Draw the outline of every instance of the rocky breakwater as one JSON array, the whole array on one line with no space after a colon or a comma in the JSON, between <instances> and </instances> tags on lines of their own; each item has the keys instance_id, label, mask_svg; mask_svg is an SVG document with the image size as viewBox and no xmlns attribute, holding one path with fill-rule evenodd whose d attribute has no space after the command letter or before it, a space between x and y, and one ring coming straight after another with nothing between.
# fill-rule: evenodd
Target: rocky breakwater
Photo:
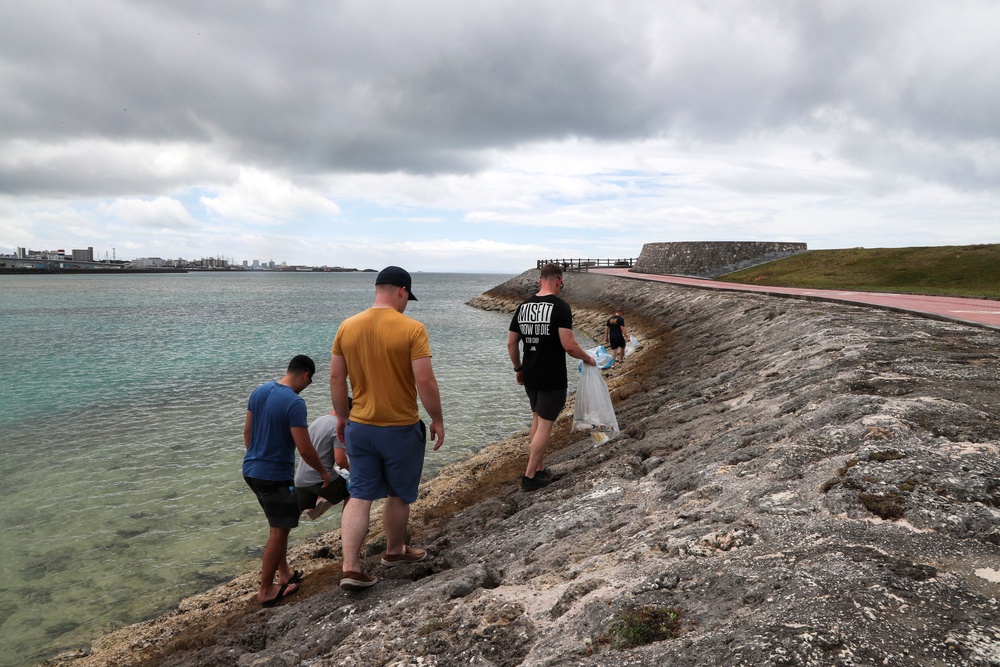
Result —
<instances>
[{"instance_id":1,"label":"rocky breakwater","mask_svg":"<svg viewBox=\"0 0 1000 667\"><path fill-rule=\"evenodd\" d=\"M689 289L598 275L571 275L564 295L575 307L578 332L598 339L610 308L622 304L631 329L644 336L644 347L606 375L623 434L597 447L587 434L570 431L569 407L557 426L549 463L558 480L540 492L520 492L517 483L525 461L526 433L487 446L474 458L448 468L424 488L412 515L413 542L429 549L428 562L384 570L373 556L383 549L378 525L372 532L367 563L383 580L364 594L347 594L337 588L339 541L334 533L295 552L295 565L311 572L301 592L281 607L261 611L252 602L252 574L183 603L178 611L105 637L89 651L51 661L60 665L238 665L247 667L366 665L1000 665L1000 334L993 331L850 306ZM537 272L531 270L473 301L479 306L506 310L532 291Z\"/></svg>"}]
</instances>

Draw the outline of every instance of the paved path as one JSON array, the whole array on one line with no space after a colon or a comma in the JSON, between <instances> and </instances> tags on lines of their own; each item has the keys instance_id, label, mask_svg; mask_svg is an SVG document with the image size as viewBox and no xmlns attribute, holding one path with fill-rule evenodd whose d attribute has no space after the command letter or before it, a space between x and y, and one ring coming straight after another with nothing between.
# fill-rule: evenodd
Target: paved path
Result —
<instances>
[{"instance_id":1,"label":"paved path","mask_svg":"<svg viewBox=\"0 0 1000 667\"><path fill-rule=\"evenodd\" d=\"M972 298L831 290L791 288L731 283L689 277L634 273L627 269L609 269L590 269L591 272L642 280L663 282L706 289L755 292L778 296L854 304L862 304L895 311L916 314L936 319L953 321L996 329L1000 329L1000 301Z\"/></svg>"}]
</instances>

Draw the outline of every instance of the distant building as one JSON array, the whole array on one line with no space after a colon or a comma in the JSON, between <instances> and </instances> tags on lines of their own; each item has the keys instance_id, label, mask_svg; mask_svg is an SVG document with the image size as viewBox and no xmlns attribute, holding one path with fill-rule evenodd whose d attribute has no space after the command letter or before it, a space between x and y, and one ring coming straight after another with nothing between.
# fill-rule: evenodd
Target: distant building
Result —
<instances>
[{"instance_id":1,"label":"distant building","mask_svg":"<svg viewBox=\"0 0 1000 667\"><path fill-rule=\"evenodd\" d=\"M79 261L94 262L93 246L86 249L72 249L72 261Z\"/></svg>"}]
</instances>

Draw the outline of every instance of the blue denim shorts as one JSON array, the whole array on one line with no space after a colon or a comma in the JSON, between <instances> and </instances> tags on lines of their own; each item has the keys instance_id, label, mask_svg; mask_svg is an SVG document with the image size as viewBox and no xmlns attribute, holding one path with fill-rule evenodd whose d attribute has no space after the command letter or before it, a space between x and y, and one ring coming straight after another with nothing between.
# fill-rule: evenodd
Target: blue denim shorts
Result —
<instances>
[{"instance_id":1,"label":"blue denim shorts","mask_svg":"<svg viewBox=\"0 0 1000 667\"><path fill-rule=\"evenodd\" d=\"M426 440L426 431L422 421L409 426L374 426L350 421L346 427L345 438L346 451L350 461L351 487L351 497L364 500L377 500L388 496L397 497L407 504L413 503L417 497L419 483L422 473Z\"/></svg>"}]
</instances>

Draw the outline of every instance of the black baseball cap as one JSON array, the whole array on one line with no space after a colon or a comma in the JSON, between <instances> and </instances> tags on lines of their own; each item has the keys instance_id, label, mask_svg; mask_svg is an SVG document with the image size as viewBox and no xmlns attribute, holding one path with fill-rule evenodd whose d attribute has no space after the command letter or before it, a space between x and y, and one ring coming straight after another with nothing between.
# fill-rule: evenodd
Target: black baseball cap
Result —
<instances>
[{"instance_id":1,"label":"black baseball cap","mask_svg":"<svg viewBox=\"0 0 1000 667\"><path fill-rule=\"evenodd\" d=\"M388 266L379 272L375 282L376 285L385 284L406 288L408 295L408 300L416 301L417 299L412 292L412 283L410 274L405 270L397 266Z\"/></svg>"}]
</instances>

